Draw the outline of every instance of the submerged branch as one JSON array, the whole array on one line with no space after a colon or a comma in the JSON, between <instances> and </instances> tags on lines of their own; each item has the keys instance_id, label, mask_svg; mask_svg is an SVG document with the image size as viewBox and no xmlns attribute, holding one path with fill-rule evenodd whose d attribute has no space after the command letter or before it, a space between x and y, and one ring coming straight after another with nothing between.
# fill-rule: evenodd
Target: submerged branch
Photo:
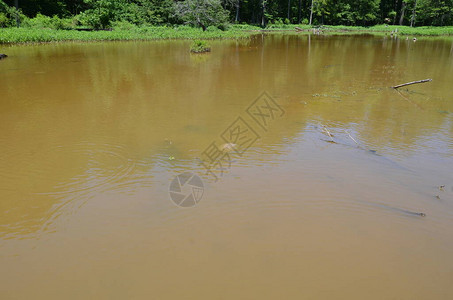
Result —
<instances>
[{"instance_id":1,"label":"submerged branch","mask_svg":"<svg viewBox=\"0 0 453 300\"><path fill-rule=\"evenodd\" d=\"M359 148L360 147L359 143L352 137L348 131L345 131L349 136L356 144Z\"/></svg>"},{"instance_id":2,"label":"submerged branch","mask_svg":"<svg viewBox=\"0 0 453 300\"><path fill-rule=\"evenodd\" d=\"M324 132L328 134L327 135L331 138L331 142L334 142L333 137L333 135L328 131L327 127L321 124L322 127Z\"/></svg>"},{"instance_id":3,"label":"submerged branch","mask_svg":"<svg viewBox=\"0 0 453 300\"><path fill-rule=\"evenodd\" d=\"M418 108L418 109L423 110L423 108L419 105L411 100L407 97L402 94L399 90L396 90L400 96L404 98L407 101Z\"/></svg>"}]
</instances>

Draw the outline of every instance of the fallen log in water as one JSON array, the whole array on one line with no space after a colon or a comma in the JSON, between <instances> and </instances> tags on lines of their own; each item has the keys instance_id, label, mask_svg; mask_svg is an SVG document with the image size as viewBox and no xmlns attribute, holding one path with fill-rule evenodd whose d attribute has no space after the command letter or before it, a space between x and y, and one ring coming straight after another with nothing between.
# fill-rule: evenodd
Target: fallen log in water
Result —
<instances>
[{"instance_id":1,"label":"fallen log in water","mask_svg":"<svg viewBox=\"0 0 453 300\"><path fill-rule=\"evenodd\" d=\"M433 81L431 80L433 79L423 79L425 80L414 81L398 85L394 86L391 87L394 89L398 89L398 88L414 84L429 82Z\"/></svg>"},{"instance_id":2,"label":"fallen log in water","mask_svg":"<svg viewBox=\"0 0 453 300\"><path fill-rule=\"evenodd\" d=\"M0 60L5 58L8 57L6 54L0 54Z\"/></svg>"}]
</instances>

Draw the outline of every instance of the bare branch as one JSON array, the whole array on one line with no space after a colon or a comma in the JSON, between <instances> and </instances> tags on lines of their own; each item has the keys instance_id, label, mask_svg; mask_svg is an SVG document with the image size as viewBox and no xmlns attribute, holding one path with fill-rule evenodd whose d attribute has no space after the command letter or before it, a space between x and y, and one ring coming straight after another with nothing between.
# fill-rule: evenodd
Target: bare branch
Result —
<instances>
[{"instance_id":1,"label":"bare branch","mask_svg":"<svg viewBox=\"0 0 453 300\"><path fill-rule=\"evenodd\" d=\"M414 81L398 85L394 86L391 87L394 89L395 89L405 86L415 84L421 83L430 82L433 80L431 79L423 79L425 80Z\"/></svg>"}]
</instances>

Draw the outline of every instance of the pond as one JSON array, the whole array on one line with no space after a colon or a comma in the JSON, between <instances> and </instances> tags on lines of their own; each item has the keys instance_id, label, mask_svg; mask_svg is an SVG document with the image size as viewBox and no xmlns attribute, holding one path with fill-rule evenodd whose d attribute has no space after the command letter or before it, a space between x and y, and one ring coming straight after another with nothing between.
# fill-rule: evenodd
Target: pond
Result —
<instances>
[{"instance_id":1,"label":"pond","mask_svg":"<svg viewBox=\"0 0 453 300\"><path fill-rule=\"evenodd\" d=\"M269 35L255 35L249 40L210 41L212 53L190 54L190 41L71 43L11 46L0 49L9 56L0 62L0 299L127 299L131 298L164 299L453 299L453 171L453 41L449 39L399 39L383 36ZM433 82L411 85L395 90L390 86L428 78Z\"/></svg>"}]
</instances>

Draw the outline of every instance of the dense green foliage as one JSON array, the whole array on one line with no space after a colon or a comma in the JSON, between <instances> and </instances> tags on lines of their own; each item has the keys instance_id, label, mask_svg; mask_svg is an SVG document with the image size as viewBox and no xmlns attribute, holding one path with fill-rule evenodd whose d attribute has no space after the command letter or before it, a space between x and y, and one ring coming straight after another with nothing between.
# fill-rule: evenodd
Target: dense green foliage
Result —
<instances>
[{"instance_id":1,"label":"dense green foliage","mask_svg":"<svg viewBox=\"0 0 453 300\"><path fill-rule=\"evenodd\" d=\"M191 48L191 52L194 53L201 53L210 52L211 50L210 46L208 45L206 41L200 40L195 40L192 45Z\"/></svg>"},{"instance_id":2,"label":"dense green foliage","mask_svg":"<svg viewBox=\"0 0 453 300\"><path fill-rule=\"evenodd\" d=\"M19 23L22 27L59 28L90 27L98 29L111 27L118 22L140 25L151 25L190 24L205 29L210 26L225 28L227 22L244 23L265 26L271 24L295 24L368 26L378 24L409 25L414 26L444 26L453 25L453 0L0 0L0 27L13 27ZM17 2L19 10L14 7Z\"/></svg>"},{"instance_id":3,"label":"dense green foliage","mask_svg":"<svg viewBox=\"0 0 453 300\"><path fill-rule=\"evenodd\" d=\"M186 1L177 2L175 6L176 12L180 19L186 23L191 24L195 26L200 26L204 31L209 26L218 26L225 27L224 24L228 22L228 13L222 6L220 0L184 0Z\"/></svg>"}]
</instances>

